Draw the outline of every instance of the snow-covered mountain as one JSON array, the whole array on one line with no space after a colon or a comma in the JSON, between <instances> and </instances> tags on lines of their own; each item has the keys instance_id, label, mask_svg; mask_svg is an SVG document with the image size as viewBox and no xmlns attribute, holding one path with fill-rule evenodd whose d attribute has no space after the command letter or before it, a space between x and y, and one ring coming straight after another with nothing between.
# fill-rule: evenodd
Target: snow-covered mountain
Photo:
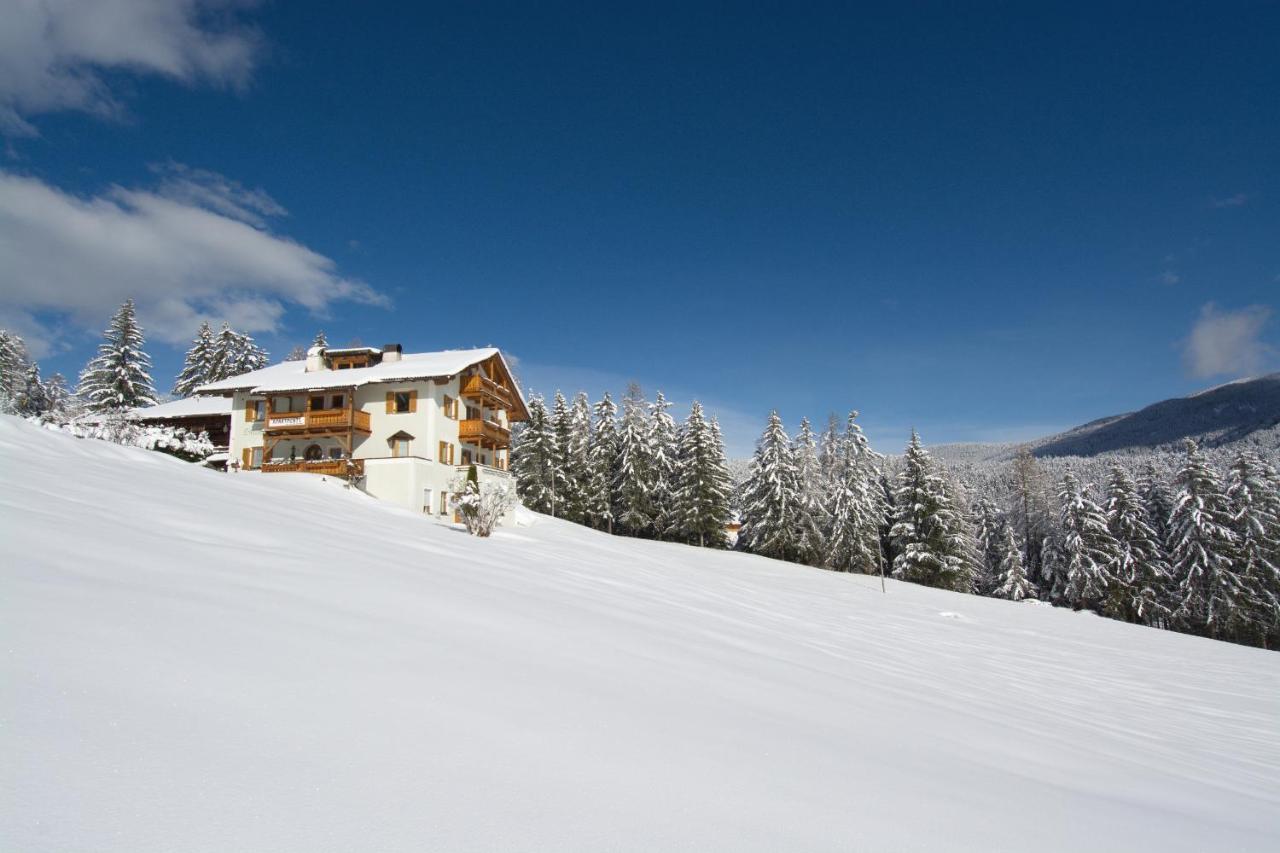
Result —
<instances>
[{"instance_id":1,"label":"snow-covered mountain","mask_svg":"<svg viewBox=\"0 0 1280 853\"><path fill-rule=\"evenodd\" d=\"M1165 400L1136 411L1102 418L1025 444L943 444L931 448L938 457L949 463L988 463L1010 461L1024 445L1041 457L1077 456L1088 457L1106 453L1143 452L1153 450L1180 450L1180 441L1189 437L1210 448L1223 448L1245 443L1269 454L1280 450L1280 372L1264 376L1227 383L1184 397Z\"/></svg>"},{"instance_id":2,"label":"snow-covered mountain","mask_svg":"<svg viewBox=\"0 0 1280 853\"><path fill-rule=\"evenodd\" d=\"M216 474L156 453L73 438L0 417L0 733L0 849L17 851L328 850L1276 850L1280 845L1280 668L1274 653L1123 624L1082 613L958 594L830 572L744 555L608 536L546 517L482 540L308 475Z\"/></svg>"}]
</instances>

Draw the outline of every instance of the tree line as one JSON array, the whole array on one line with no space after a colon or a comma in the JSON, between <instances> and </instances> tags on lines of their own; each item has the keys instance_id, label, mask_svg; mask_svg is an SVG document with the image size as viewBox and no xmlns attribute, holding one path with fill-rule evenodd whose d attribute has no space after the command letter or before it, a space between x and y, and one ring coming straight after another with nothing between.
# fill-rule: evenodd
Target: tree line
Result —
<instances>
[{"instance_id":1,"label":"tree line","mask_svg":"<svg viewBox=\"0 0 1280 853\"><path fill-rule=\"evenodd\" d=\"M593 405L585 392L578 392L571 403L558 391L549 410L542 396L531 397L528 418L513 434L512 465L519 497L527 508L619 535L684 542L709 547L725 547L733 492L718 422L695 400L687 417L678 424L669 412L671 405L660 391L650 403L637 385L632 385L622 401L621 414L608 392Z\"/></svg>"}]
</instances>

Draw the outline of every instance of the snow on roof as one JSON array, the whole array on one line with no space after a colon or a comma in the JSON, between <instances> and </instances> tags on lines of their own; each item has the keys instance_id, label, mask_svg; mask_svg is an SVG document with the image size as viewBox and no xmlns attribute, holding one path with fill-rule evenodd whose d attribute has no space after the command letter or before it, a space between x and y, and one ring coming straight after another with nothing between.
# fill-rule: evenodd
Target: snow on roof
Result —
<instances>
[{"instance_id":1,"label":"snow on roof","mask_svg":"<svg viewBox=\"0 0 1280 853\"><path fill-rule=\"evenodd\" d=\"M206 417L222 415L231 416L231 402L228 398L220 396L194 396L147 407L134 409L129 414L130 418L142 420L157 419L172 419L188 417Z\"/></svg>"},{"instance_id":2,"label":"snow on roof","mask_svg":"<svg viewBox=\"0 0 1280 853\"><path fill-rule=\"evenodd\" d=\"M497 348L484 348L422 353L406 353L398 361L386 362L368 367L337 370L328 369L306 373L306 361L289 361L202 386L198 390L208 393L226 392L247 389L256 394L293 391L306 391L331 388L355 387L373 383L456 375L471 366L500 353Z\"/></svg>"}]
</instances>

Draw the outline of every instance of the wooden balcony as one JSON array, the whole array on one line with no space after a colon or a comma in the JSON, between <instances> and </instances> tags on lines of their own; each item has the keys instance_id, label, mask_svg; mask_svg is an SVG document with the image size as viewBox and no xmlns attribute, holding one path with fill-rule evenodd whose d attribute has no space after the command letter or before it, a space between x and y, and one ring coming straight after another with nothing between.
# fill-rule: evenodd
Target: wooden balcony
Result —
<instances>
[{"instance_id":1,"label":"wooden balcony","mask_svg":"<svg viewBox=\"0 0 1280 853\"><path fill-rule=\"evenodd\" d=\"M268 461L263 464L261 470L265 473L310 473L341 477L346 477L348 473L348 459L333 459L307 460L298 459L280 462ZM353 460L356 474L363 474L363 460Z\"/></svg>"},{"instance_id":2,"label":"wooden balcony","mask_svg":"<svg viewBox=\"0 0 1280 853\"><path fill-rule=\"evenodd\" d=\"M268 412L264 429L269 434L329 434L353 431L367 434L371 431L369 414L361 410L350 408L281 413Z\"/></svg>"},{"instance_id":3,"label":"wooden balcony","mask_svg":"<svg viewBox=\"0 0 1280 853\"><path fill-rule=\"evenodd\" d=\"M459 441L475 444L482 447L497 449L509 447L510 443L510 430L491 420L477 419L467 419L459 422Z\"/></svg>"},{"instance_id":4,"label":"wooden balcony","mask_svg":"<svg viewBox=\"0 0 1280 853\"><path fill-rule=\"evenodd\" d=\"M483 405L491 408L508 409L513 408L513 399L510 391L503 386L481 375L477 374L464 379L462 383L460 393L462 397L480 402Z\"/></svg>"}]
</instances>

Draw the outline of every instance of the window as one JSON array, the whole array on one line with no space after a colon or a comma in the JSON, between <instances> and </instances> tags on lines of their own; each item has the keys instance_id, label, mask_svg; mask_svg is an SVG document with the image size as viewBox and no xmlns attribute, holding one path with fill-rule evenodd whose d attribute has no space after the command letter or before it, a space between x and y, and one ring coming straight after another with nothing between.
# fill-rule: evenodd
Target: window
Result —
<instances>
[{"instance_id":1,"label":"window","mask_svg":"<svg viewBox=\"0 0 1280 853\"><path fill-rule=\"evenodd\" d=\"M417 409L416 403L417 399L417 390L409 390L405 391L386 391L386 414L401 413L415 413Z\"/></svg>"},{"instance_id":2,"label":"window","mask_svg":"<svg viewBox=\"0 0 1280 853\"><path fill-rule=\"evenodd\" d=\"M304 459L310 461L317 461L322 459L323 455L321 447L317 444L311 444L304 450Z\"/></svg>"},{"instance_id":3,"label":"window","mask_svg":"<svg viewBox=\"0 0 1280 853\"><path fill-rule=\"evenodd\" d=\"M263 458L263 447L255 447L250 450L250 468L259 468L262 466Z\"/></svg>"},{"instance_id":4,"label":"window","mask_svg":"<svg viewBox=\"0 0 1280 853\"><path fill-rule=\"evenodd\" d=\"M265 420L265 400L250 400L246 402L245 419L250 422L259 422Z\"/></svg>"},{"instance_id":5,"label":"window","mask_svg":"<svg viewBox=\"0 0 1280 853\"><path fill-rule=\"evenodd\" d=\"M432 511L432 488L425 488L423 496L423 512L429 515Z\"/></svg>"},{"instance_id":6,"label":"window","mask_svg":"<svg viewBox=\"0 0 1280 853\"><path fill-rule=\"evenodd\" d=\"M445 441L440 441L438 451L438 462L445 464L453 464L454 460L454 445Z\"/></svg>"},{"instance_id":7,"label":"window","mask_svg":"<svg viewBox=\"0 0 1280 853\"><path fill-rule=\"evenodd\" d=\"M345 396L340 394L332 396L332 408L337 409L342 409L345 405Z\"/></svg>"},{"instance_id":8,"label":"window","mask_svg":"<svg viewBox=\"0 0 1280 853\"><path fill-rule=\"evenodd\" d=\"M476 420L481 419L481 409L479 408L467 405L466 408L466 419L471 420Z\"/></svg>"},{"instance_id":9,"label":"window","mask_svg":"<svg viewBox=\"0 0 1280 853\"><path fill-rule=\"evenodd\" d=\"M462 465L470 465L472 461L472 454L470 450L464 449L461 455Z\"/></svg>"},{"instance_id":10,"label":"window","mask_svg":"<svg viewBox=\"0 0 1280 853\"><path fill-rule=\"evenodd\" d=\"M272 404L271 408L274 413L289 413L293 411L293 400L289 397L276 397L272 399Z\"/></svg>"},{"instance_id":11,"label":"window","mask_svg":"<svg viewBox=\"0 0 1280 853\"><path fill-rule=\"evenodd\" d=\"M314 411L323 410L325 407L324 403L326 399L322 396L314 396L310 398L310 410Z\"/></svg>"},{"instance_id":12,"label":"window","mask_svg":"<svg viewBox=\"0 0 1280 853\"><path fill-rule=\"evenodd\" d=\"M329 450L329 459L334 460L340 460L343 456L343 451L341 447L331 447Z\"/></svg>"},{"instance_id":13,"label":"window","mask_svg":"<svg viewBox=\"0 0 1280 853\"><path fill-rule=\"evenodd\" d=\"M402 437L391 438L391 449L393 457L406 457L410 455L410 439Z\"/></svg>"},{"instance_id":14,"label":"window","mask_svg":"<svg viewBox=\"0 0 1280 853\"><path fill-rule=\"evenodd\" d=\"M441 491L440 500L439 515L446 515L448 508L448 492Z\"/></svg>"},{"instance_id":15,"label":"window","mask_svg":"<svg viewBox=\"0 0 1280 853\"><path fill-rule=\"evenodd\" d=\"M457 400L446 394L443 399L443 405L445 417L457 420Z\"/></svg>"}]
</instances>

